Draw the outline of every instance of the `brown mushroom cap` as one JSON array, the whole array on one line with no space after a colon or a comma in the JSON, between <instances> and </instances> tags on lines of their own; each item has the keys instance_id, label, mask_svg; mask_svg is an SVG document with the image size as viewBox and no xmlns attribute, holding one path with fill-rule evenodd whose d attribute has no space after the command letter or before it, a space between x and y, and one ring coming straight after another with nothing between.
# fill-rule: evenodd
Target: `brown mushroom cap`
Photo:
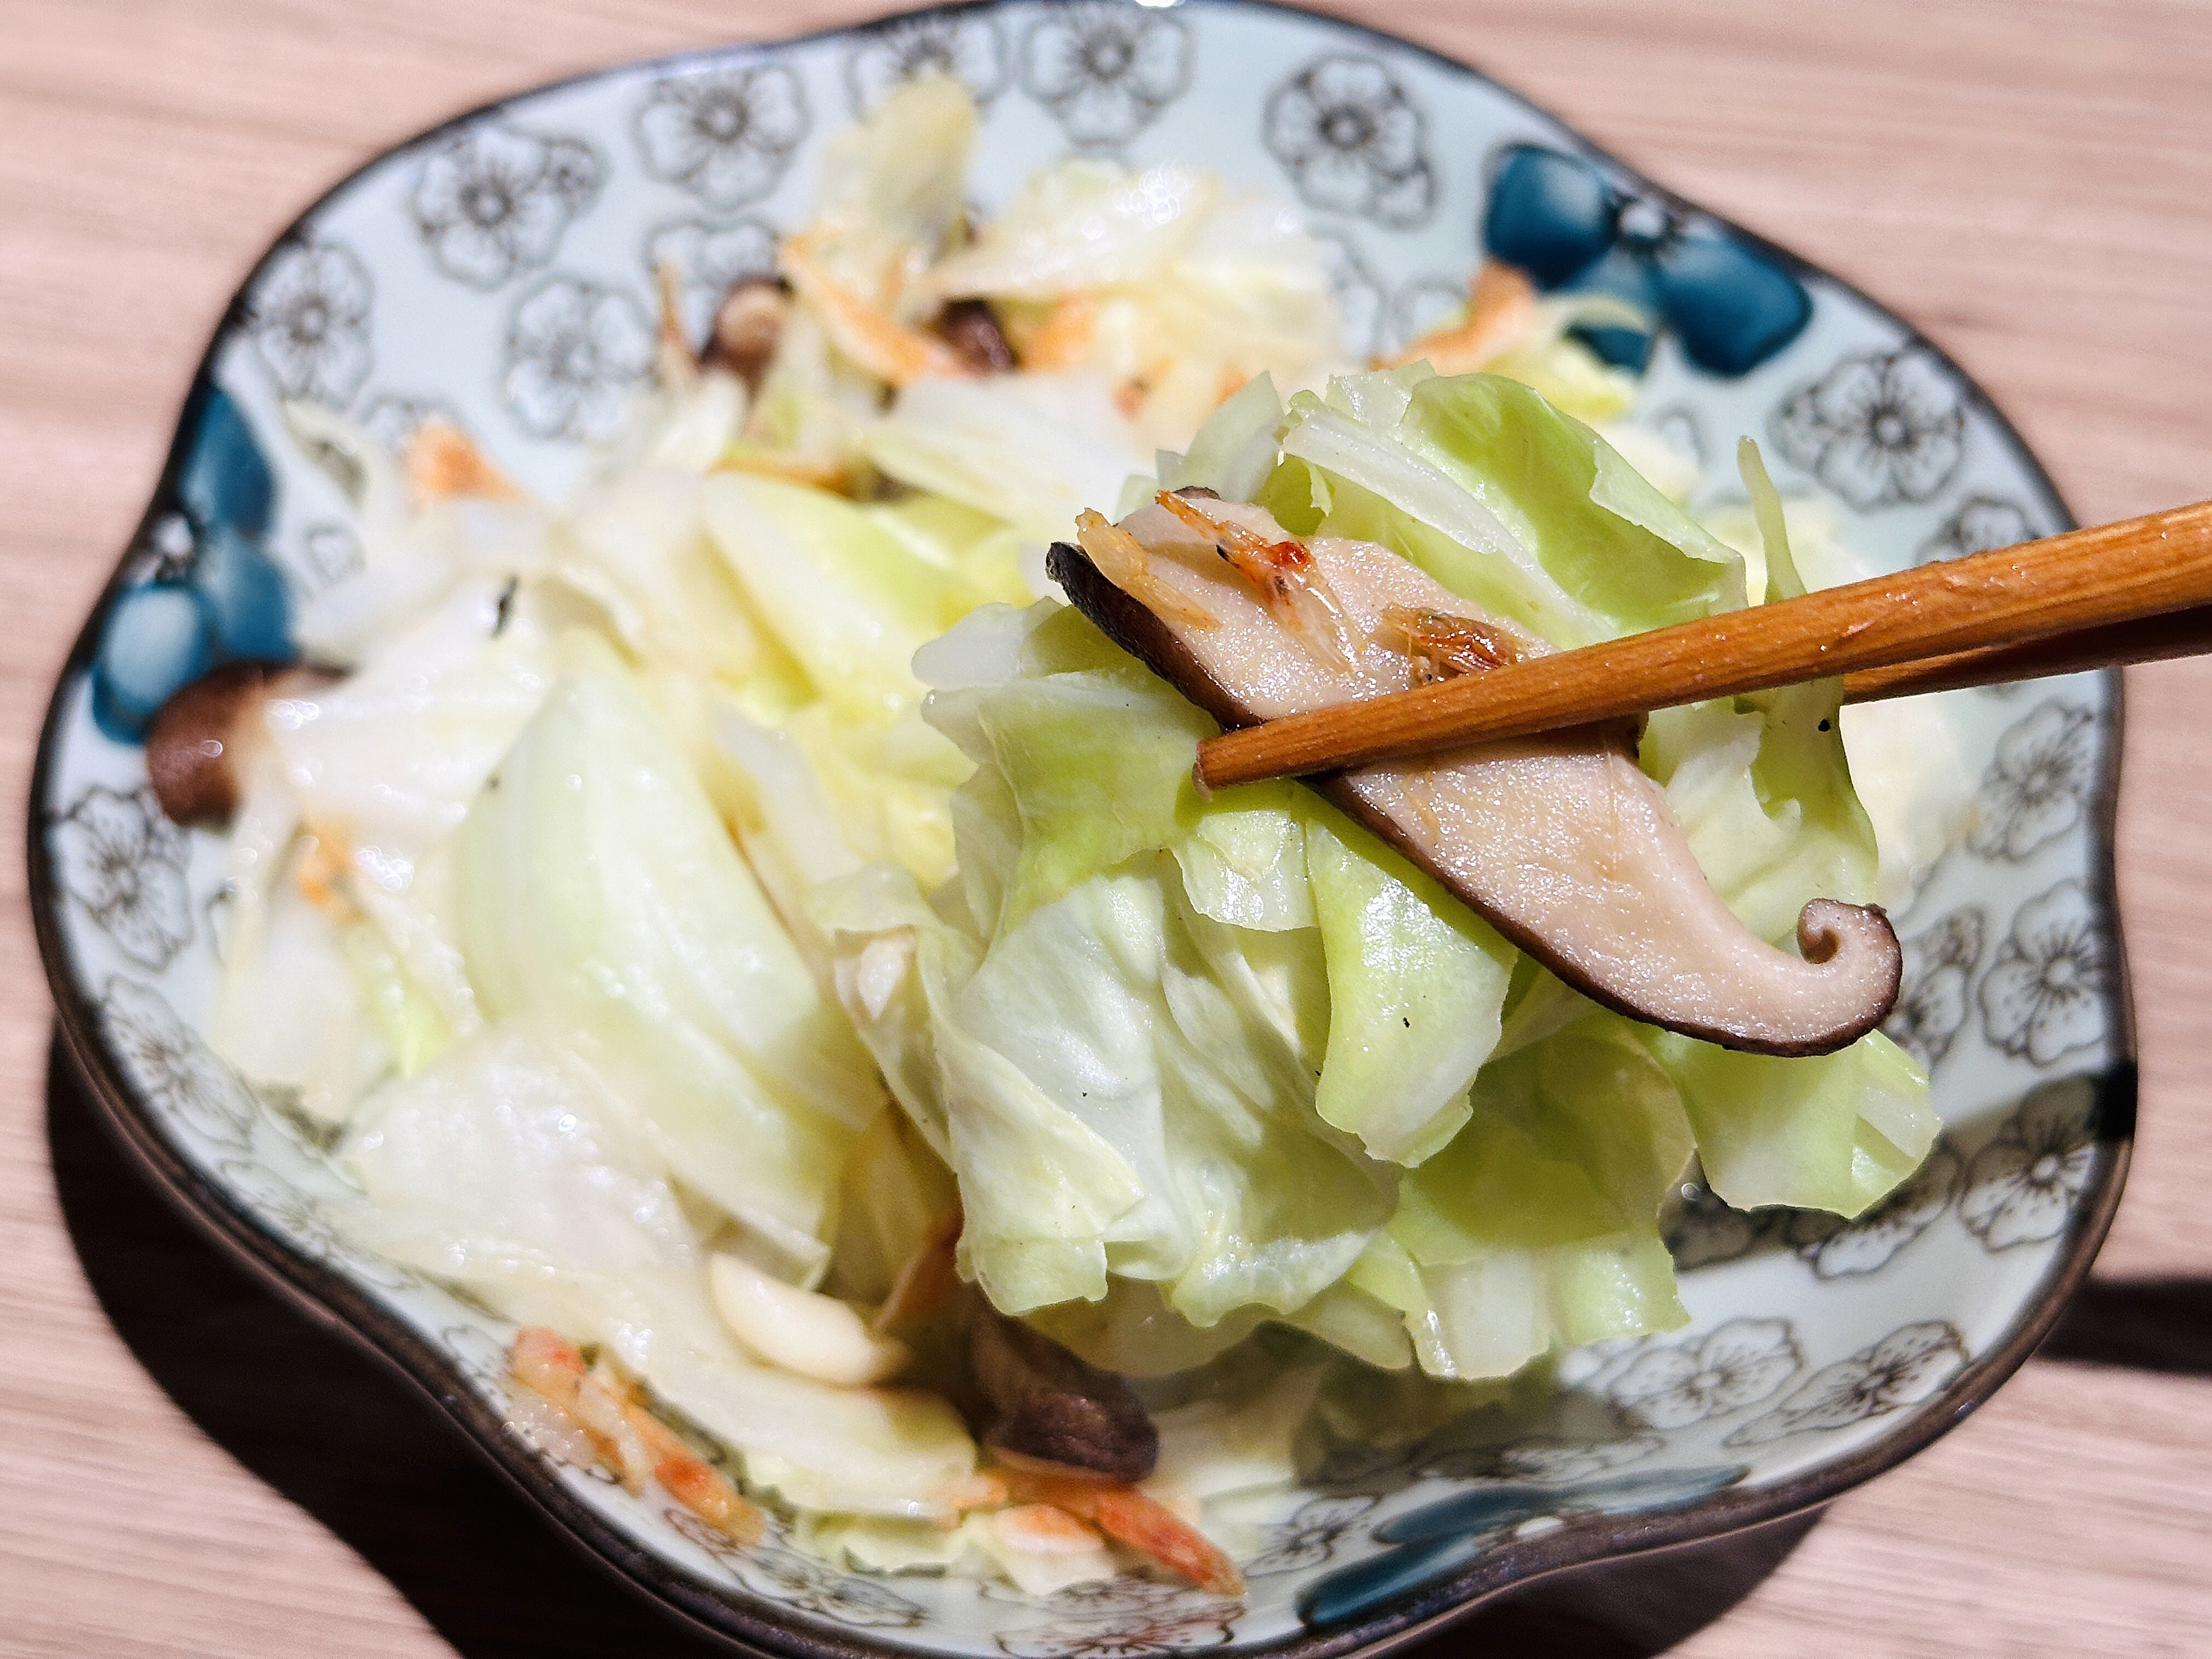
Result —
<instances>
[{"instance_id":1,"label":"brown mushroom cap","mask_svg":"<svg viewBox=\"0 0 2212 1659\"><path fill-rule=\"evenodd\" d=\"M994 1310L978 1295L967 1321L969 1372L981 1401L980 1427L984 1443L1017 1461L1075 1471L1122 1482L1136 1482L1151 1475L1158 1462L1158 1436L1127 1380L1090 1364L1048 1337Z\"/></svg>"},{"instance_id":2,"label":"brown mushroom cap","mask_svg":"<svg viewBox=\"0 0 2212 1659\"><path fill-rule=\"evenodd\" d=\"M1619 726L1488 745L1424 763L1367 768L1314 782L1334 803L1397 848L1566 983L1615 1012L1731 1048L1789 1056L1832 1053L1875 1029L1895 1003L1902 952L1881 908L1816 899L1799 918L1799 956L1768 945L1742 927L1703 876L1656 785L1642 773ZM1370 632L1359 663L1340 671L1304 651L1228 566L1168 513L1148 507L1123 522L1148 553L1147 577L1184 611L1202 611L1216 625L1198 629L1156 612L1112 583L1079 547L1055 544L1048 571L1091 621L1227 728L1403 687L1409 665L1382 643L1381 612L1388 605L1464 611L1467 605L1407 561L1372 544L1316 541L1310 552ZM1258 508L1225 507L1281 535Z\"/></svg>"},{"instance_id":3,"label":"brown mushroom cap","mask_svg":"<svg viewBox=\"0 0 2212 1659\"><path fill-rule=\"evenodd\" d=\"M176 692L156 714L148 731L145 750L149 782L166 815L179 824L224 823L237 811L240 797L240 749L254 737L244 718L261 707L273 665L240 661L218 667Z\"/></svg>"},{"instance_id":4,"label":"brown mushroom cap","mask_svg":"<svg viewBox=\"0 0 2212 1659\"><path fill-rule=\"evenodd\" d=\"M718 307L703 356L706 364L726 366L750 388L757 390L780 342L791 305L788 288L778 276L758 276L742 278L731 288Z\"/></svg>"},{"instance_id":5,"label":"brown mushroom cap","mask_svg":"<svg viewBox=\"0 0 2212 1659\"><path fill-rule=\"evenodd\" d=\"M223 665L181 689L163 705L149 727L144 748L149 782L165 814L178 824L223 824L235 813L240 802L245 758L253 744L266 739L258 718L270 698L289 688L325 684L330 677L294 665L246 661Z\"/></svg>"},{"instance_id":6,"label":"brown mushroom cap","mask_svg":"<svg viewBox=\"0 0 2212 1659\"><path fill-rule=\"evenodd\" d=\"M1017 358L989 302L973 298L952 301L945 305L936 323L936 332L951 346L967 368L980 375L1007 373L1017 368Z\"/></svg>"}]
</instances>

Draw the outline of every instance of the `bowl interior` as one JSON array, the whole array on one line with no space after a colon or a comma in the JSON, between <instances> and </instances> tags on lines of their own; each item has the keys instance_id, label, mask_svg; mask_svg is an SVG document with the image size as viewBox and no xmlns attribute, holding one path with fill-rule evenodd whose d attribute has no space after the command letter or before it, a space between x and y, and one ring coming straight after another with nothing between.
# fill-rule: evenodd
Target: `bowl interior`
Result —
<instances>
[{"instance_id":1,"label":"bowl interior","mask_svg":"<svg viewBox=\"0 0 2212 1659\"><path fill-rule=\"evenodd\" d=\"M1301 1643L1316 1654L1364 1644L1528 1572L1745 1523L1817 1501L1905 1455L2016 1365L2093 1250L2118 1191L2132 1087L2109 838L2118 732L2115 681L2088 676L1949 699L1970 831L1894 907L1908 980L1890 1031L1931 1068L1945 1135L1921 1175L1859 1222L1691 1204L1675 1231L1689 1328L1569 1356L1559 1391L1497 1403L1397 1445L1331 1448L1305 1491L1255 1504L1241 1536L1252 1593L1242 1604L1139 1582L1036 1597L934 1577L864 1577L824 1563L781 1532L744 1551L586 1471L550 1464L500 1428L504 1322L415 1273L362 1253L325 1214L342 1187L316 1134L246 1086L201 1040L226 924L218 842L168 826L148 794L143 753L98 707L90 668L118 599L182 574L248 638L282 622L269 583L304 596L343 574L360 556L340 481L286 422L288 399L329 407L389 439L436 414L467 428L526 483L557 495L650 369L655 266L673 260L696 322L733 277L770 264L775 234L805 218L821 143L910 74L957 74L985 108L976 193L988 210L1041 162L1078 152L1134 163L1192 160L1302 206L1327 248L1354 347L1388 349L1458 296L1485 246L1511 252L1578 210L1526 195L1522 167L1584 189L1596 206L1565 228L1604 238L1613 277L1655 299L1665 321L1651 339L1599 343L1646 364L1637 419L1698 459L1700 501L1735 497L1734 439L1758 435L1784 489L1821 489L1874 568L1887 569L2055 531L2069 520L2039 468L1986 399L1911 329L1853 291L1638 179L1538 110L1463 67L1336 21L1229 0L1178 5L993 3L591 76L475 113L380 157L316 205L260 264L216 337L147 522L56 694L33 804L33 902L67 1036L125 1139L183 1205L247 1257L410 1372L562 1527L702 1626L780 1650L1081 1656Z\"/></svg>"}]
</instances>

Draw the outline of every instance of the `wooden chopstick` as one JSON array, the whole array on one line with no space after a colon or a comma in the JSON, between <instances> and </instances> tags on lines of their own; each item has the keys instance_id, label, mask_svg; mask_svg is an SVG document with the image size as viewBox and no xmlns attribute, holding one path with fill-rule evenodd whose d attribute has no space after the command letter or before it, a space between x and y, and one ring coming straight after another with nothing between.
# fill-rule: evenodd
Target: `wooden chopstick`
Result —
<instances>
[{"instance_id":1,"label":"wooden chopstick","mask_svg":"<svg viewBox=\"0 0 2212 1659\"><path fill-rule=\"evenodd\" d=\"M1844 678L1844 702L1860 703L2164 660L2212 652L2212 606L2199 607L1996 647L1969 651L1847 674Z\"/></svg>"},{"instance_id":2,"label":"wooden chopstick","mask_svg":"<svg viewBox=\"0 0 2212 1659\"><path fill-rule=\"evenodd\" d=\"M1902 674L1860 682L1859 701L1979 681L1942 675L2020 678L2019 658L1993 670L1986 653L2212 605L2212 502L2203 502L1822 591L1226 732L1200 744L1195 775L1202 790L1277 776L1312 775L1623 717L1656 708L1825 678L1915 665L1929 672L1927 684Z\"/></svg>"}]
</instances>

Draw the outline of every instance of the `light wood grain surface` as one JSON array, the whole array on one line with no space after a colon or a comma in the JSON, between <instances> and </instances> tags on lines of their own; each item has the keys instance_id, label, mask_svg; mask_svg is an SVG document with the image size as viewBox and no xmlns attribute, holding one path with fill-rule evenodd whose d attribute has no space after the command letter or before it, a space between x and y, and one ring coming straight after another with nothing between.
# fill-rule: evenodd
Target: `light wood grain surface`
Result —
<instances>
[{"instance_id":1,"label":"light wood grain surface","mask_svg":"<svg viewBox=\"0 0 2212 1659\"><path fill-rule=\"evenodd\" d=\"M1820 8L1723 0L1348 0L1342 9L1485 65L1668 183L1856 280L1934 333L2009 410L2084 520L2115 518L2212 494L2212 10L2200 0L1869 0ZM391 1383L248 1287L155 1206L49 1073L49 1012L26 916L20 815L8 811L0 865L9 997L0 1018L0 1655L414 1656L696 1652L555 1545ZM149 489L189 374L228 295L257 252L328 182L391 142L493 95L618 59L863 15L840 0L0 0L0 767L20 802L50 681ZM2204 1015L2212 991L2212 661L2131 671L2120 872L2140 1014L2144 1096L2136 1171L2087 1306L1990 1406L1929 1454L1841 1502L1750 1596L1674 1650L1698 1659L1747 1659L1831 1649L1862 1656L2212 1654L2212 1075ZM1619 1638L1565 1627L1563 1651L1636 1652Z\"/></svg>"}]
</instances>

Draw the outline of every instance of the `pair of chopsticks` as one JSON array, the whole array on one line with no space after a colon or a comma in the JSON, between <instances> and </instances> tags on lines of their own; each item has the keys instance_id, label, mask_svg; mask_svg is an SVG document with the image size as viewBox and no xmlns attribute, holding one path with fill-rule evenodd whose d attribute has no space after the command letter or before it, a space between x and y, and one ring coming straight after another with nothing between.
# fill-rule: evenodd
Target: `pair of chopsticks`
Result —
<instances>
[{"instance_id":1,"label":"pair of chopsticks","mask_svg":"<svg viewBox=\"0 0 2212 1659\"><path fill-rule=\"evenodd\" d=\"M2166 659L2212 650L2212 502L2203 502L1909 570L1230 732L1200 744L1195 774L1202 790L1279 776L1322 774L1643 714L1649 710L1842 675L1844 702L1858 702Z\"/></svg>"}]
</instances>

